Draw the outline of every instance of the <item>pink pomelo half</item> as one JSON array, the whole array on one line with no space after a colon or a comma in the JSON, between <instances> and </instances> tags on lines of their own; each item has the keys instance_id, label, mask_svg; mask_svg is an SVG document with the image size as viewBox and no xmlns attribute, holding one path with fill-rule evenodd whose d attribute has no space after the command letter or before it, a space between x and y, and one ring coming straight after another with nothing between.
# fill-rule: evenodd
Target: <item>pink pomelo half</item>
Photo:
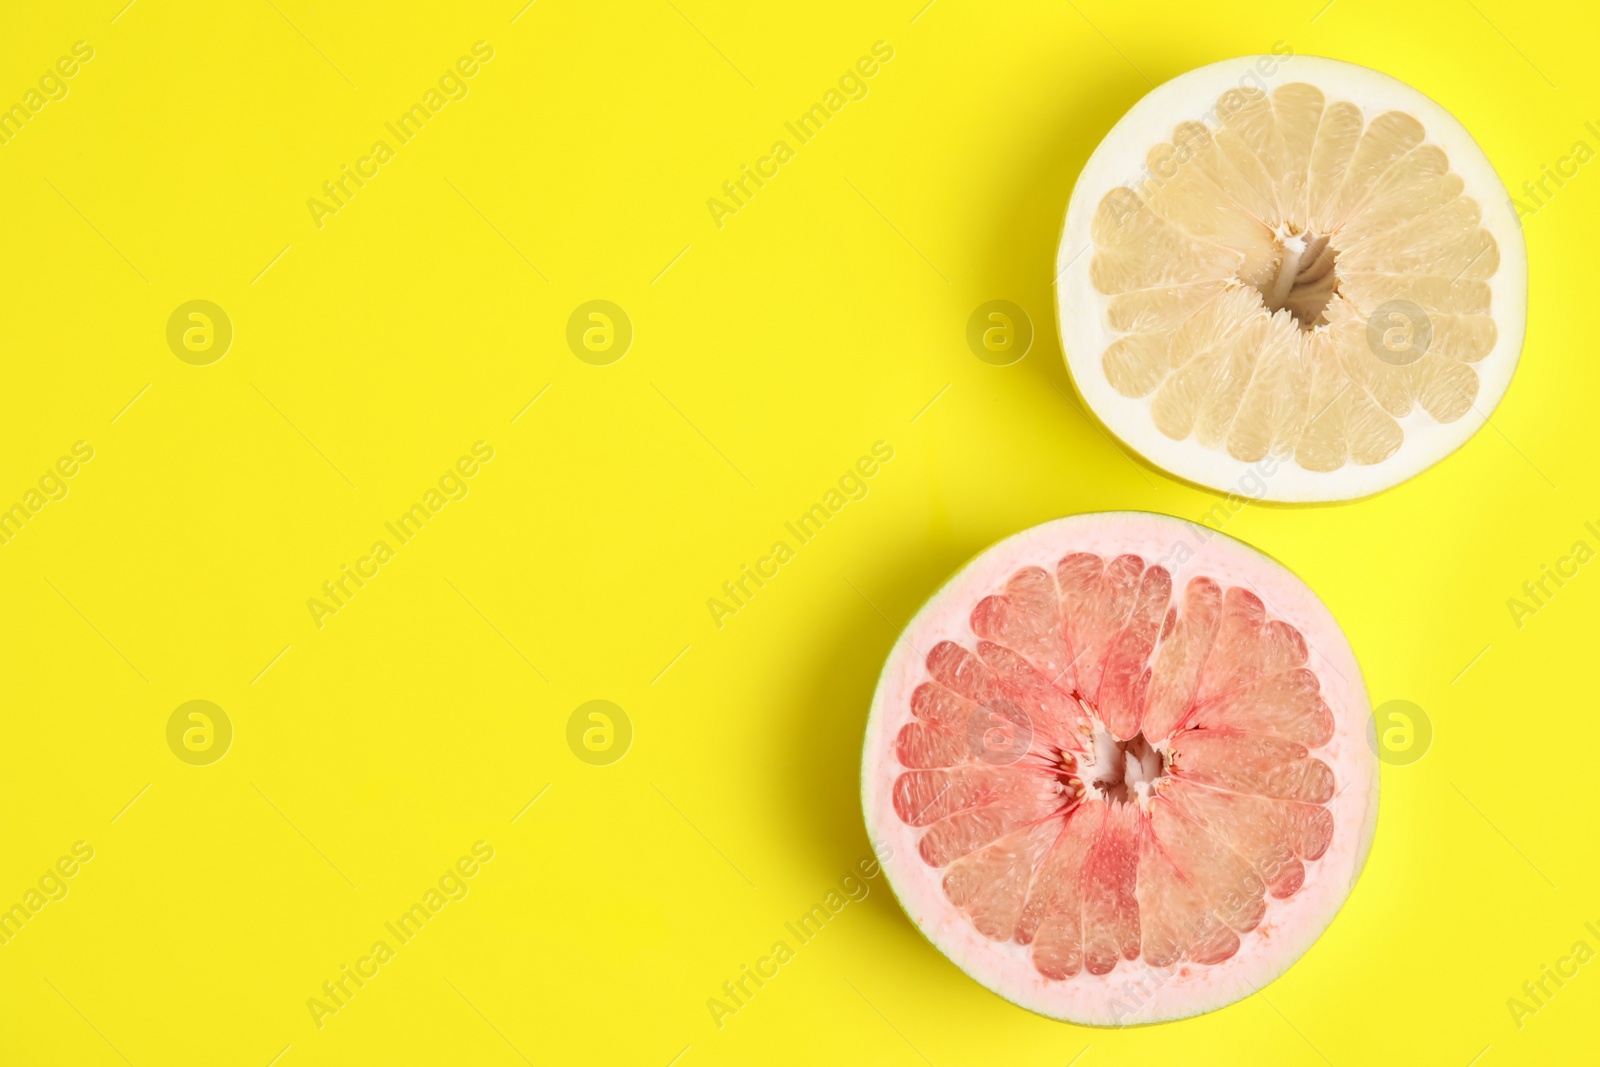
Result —
<instances>
[{"instance_id":1,"label":"pink pomelo half","mask_svg":"<svg viewBox=\"0 0 1600 1067\"><path fill-rule=\"evenodd\" d=\"M1307 586L1276 561L1218 532L1170 516L1125 512L1066 517L1017 534L974 559L923 607L892 650L874 696L862 762L866 825L892 887L918 928L961 969L1004 998L1047 1016L1091 1025L1131 1025L1191 1016L1240 1000L1280 975L1320 937L1348 895L1365 861L1376 825L1378 778L1370 708L1358 665L1338 624Z\"/></svg>"}]
</instances>

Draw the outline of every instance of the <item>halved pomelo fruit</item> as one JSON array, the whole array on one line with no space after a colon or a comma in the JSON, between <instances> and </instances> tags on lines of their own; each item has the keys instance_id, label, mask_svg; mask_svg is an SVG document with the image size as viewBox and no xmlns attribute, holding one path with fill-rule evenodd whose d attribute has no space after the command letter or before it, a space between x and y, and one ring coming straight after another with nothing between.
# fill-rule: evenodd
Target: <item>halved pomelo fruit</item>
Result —
<instances>
[{"instance_id":1,"label":"halved pomelo fruit","mask_svg":"<svg viewBox=\"0 0 1600 1067\"><path fill-rule=\"evenodd\" d=\"M1371 494L1410 478L1460 447L1486 420L1508 387L1521 351L1525 324L1527 271L1522 232L1506 191L1481 149L1451 114L1415 89L1374 70L1330 59L1294 55L1239 58L1191 71L1151 91L1118 122L1085 165L1071 197L1058 262L1058 308L1067 364L1092 411L1130 448L1176 476L1223 491L1282 501L1337 501Z\"/></svg>"},{"instance_id":2,"label":"halved pomelo fruit","mask_svg":"<svg viewBox=\"0 0 1600 1067\"><path fill-rule=\"evenodd\" d=\"M863 802L868 830L896 895L922 932L965 972L1009 1000L1045 1015L1087 1024L1126 1025L1189 1016L1231 1003L1274 979L1309 948L1344 902L1366 858L1376 822L1378 776L1370 710L1357 663L1337 624L1310 589L1278 563L1225 535L1167 516L1124 512L1067 517L1015 535L983 553L936 594L908 626L886 662L868 722L863 762Z\"/></svg>"}]
</instances>

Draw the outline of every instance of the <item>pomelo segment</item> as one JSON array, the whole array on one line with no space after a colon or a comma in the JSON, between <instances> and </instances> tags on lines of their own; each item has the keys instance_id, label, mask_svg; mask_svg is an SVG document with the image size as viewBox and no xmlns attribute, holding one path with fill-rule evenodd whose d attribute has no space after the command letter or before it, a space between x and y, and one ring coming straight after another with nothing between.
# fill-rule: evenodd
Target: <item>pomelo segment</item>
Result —
<instances>
[{"instance_id":1,"label":"pomelo segment","mask_svg":"<svg viewBox=\"0 0 1600 1067\"><path fill-rule=\"evenodd\" d=\"M1524 242L1510 198L1480 147L1449 113L1418 91L1377 71L1329 59L1294 55L1240 58L1191 71L1151 91L1118 122L1087 163L1072 194L1058 261L1058 307L1067 363L1092 411L1130 448L1179 477L1221 490L1281 501L1339 500L1368 495L1407 479L1459 448L1484 422L1505 393L1520 355L1525 325L1527 272Z\"/></svg>"},{"instance_id":2,"label":"pomelo segment","mask_svg":"<svg viewBox=\"0 0 1600 1067\"><path fill-rule=\"evenodd\" d=\"M1044 1015L1086 1024L1127 1025L1196 1015L1245 997L1282 973L1320 936L1346 898L1366 859L1376 820L1378 778L1370 709L1358 665L1338 625L1312 591L1281 565L1230 537L1179 519L1143 513L1105 513L1064 518L1015 535L980 555L936 594L907 627L885 664L868 722L863 761L863 802L867 826L893 889L920 930L964 971L1003 997Z\"/></svg>"}]
</instances>

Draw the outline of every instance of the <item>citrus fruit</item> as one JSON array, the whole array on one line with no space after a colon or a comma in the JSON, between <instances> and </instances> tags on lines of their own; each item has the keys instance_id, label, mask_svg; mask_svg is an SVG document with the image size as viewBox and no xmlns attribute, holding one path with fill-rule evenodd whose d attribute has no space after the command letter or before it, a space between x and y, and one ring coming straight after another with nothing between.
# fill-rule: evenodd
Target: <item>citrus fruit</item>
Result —
<instances>
[{"instance_id":1,"label":"citrus fruit","mask_svg":"<svg viewBox=\"0 0 1600 1067\"><path fill-rule=\"evenodd\" d=\"M1510 199L1486 156L1456 119L1419 91L1372 69L1324 58L1291 55L1242 58L1193 70L1151 91L1118 122L1086 163L1071 197L1058 262L1058 308L1068 367L1087 405L1127 446L1170 474L1226 492L1280 501L1328 501L1361 497L1400 483L1458 449L1487 419L1510 383L1522 347L1526 309L1526 250Z\"/></svg>"},{"instance_id":2,"label":"citrus fruit","mask_svg":"<svg viewBox=\"0 0 1600 1067\"><path fill-rule=\"evenodd\" d=\"M1127 1025L1194 1015L1245 997L1279 975L1316 941L1344 902L1366 858L1376 820L1378 776L1370 710L1357 663L1339 627L1311 590L1281 565L1232 538L1171 517L1125 512L1066 517L1017 534L980 555L933 597L908 626L887 659L870 712L862 761L865 821L892 888L919 929L960 968L1001 996L1044 1015L1088 1024Z\"/></svg>"}]
</instances>

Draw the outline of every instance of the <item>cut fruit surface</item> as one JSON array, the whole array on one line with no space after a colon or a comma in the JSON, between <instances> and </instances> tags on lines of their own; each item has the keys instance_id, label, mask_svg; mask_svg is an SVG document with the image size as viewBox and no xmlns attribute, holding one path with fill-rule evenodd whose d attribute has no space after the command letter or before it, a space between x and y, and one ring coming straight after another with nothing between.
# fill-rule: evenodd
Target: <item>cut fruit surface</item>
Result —
<instances>
[{"instance_id":1,"label":"cut fruit surface","mask_svg":"<svg viewBox=\"0 0 1600 1067\"><path fill-rule=\"evenodd\" d=\"M1123 443L1182 479L1258 499L1317 501L1361 497L1398 483L1446 457L1479 429L1507 389L1520 354L1525 324L1527 272L1523 237L1508 195L1481 149L1449 113L1415 89L1369 68L1317 57L1275 55L1227 61L1189 72L1151 91L1111 130L1086 165L1071 197L1058 263L1058 309L1068 365L1086 402Z\"/></svg>"},{"instance_id":2,"label":"cut fruit surface","mask_svg":"<svg viewBox=\"0 0 1600 1067\"><path fill-rule=\"evenodd\" d=\"M922 932L962 969L1005 998L1045 1015L1089 1024L1124 1025L1195 1015L1251 994L1299 958L1332 920L1363 865L1377 817L1377 780L1370 711L1358 666L1340 629L1314 594L1282 566L1232 538L1181 520L1143 513L1105 513L1066 518L1017 534L976 558L918 613L889 656L874 699L863 756L863 801L868 829L894 891Z\"/></svg>"}]
</instances>

